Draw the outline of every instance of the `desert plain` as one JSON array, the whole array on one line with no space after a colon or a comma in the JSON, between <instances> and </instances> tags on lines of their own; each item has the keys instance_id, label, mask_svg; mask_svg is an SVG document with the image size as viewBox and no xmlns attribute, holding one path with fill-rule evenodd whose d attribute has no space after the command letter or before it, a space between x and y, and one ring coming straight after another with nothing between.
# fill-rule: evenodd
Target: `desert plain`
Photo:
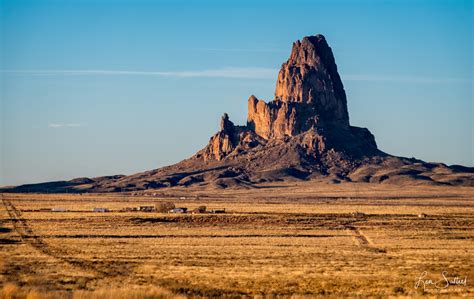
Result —
<instances>
[{"instance_id":1,"label":"desert plain","mask_svg":"<svg viewBox=\"0 0 474 299\"><path fill-rule=\"evenodd\" d=\"M161 192L89 194L1 194L0 225L0 298L128 298L223 297L231 298L396 297L474 297L474 189L470 187L436 186L405 186L359 183L323 184L309 181L265 184L253 189L202 190L189 188L171 188ZM137 206L157 206L166 202L191 210L204 205L208 210L225 209L225 213L175 214L126 210ZM97 207L106 208L109 212L92 212Z\"/></svg>"}]
</instances>

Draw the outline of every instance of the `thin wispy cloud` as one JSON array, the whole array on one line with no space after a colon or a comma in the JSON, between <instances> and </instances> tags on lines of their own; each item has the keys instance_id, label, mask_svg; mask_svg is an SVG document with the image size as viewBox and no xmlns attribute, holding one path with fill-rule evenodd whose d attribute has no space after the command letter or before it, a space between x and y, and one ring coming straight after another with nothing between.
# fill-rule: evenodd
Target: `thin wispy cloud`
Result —
<instances>
[{"instance_id":1,"label":"thin wispy cloud","mask_svg":"<svg viewBox=\"0 0 474 299\"><path fill-rule=\"evenodd\" d=\"M52 128L75 128L84 126L86 124L80 123L51 123L47 125L49 126L47 127Z\"/></svg>"},{"instance_id":2,"label":"thin wispy cloud","mask_svg":"<svg viewBox=\"0 0 474 299\"><path fill-rule=\"evenodd\" d=\"M0 73L16 75L47 76L140 76L176 77L181 78L230 78L253 79L276 79L279 69L258 67L226 67L218 69L193 70L173 71L145 71L123 70L0 70ZM453 83L457 82L461 83L465 82L469 83L473 83L473 78L449 77L402 76L378 75L366 75L362 74L356 75L346 74L348 75L341 74L343 81L391 82L399 82L428 84L433 83Z\"/></svg>"},{"instance_id":3,"label":"thin wispy cloud","mask_svg":"<svg viewBox=\"0 0 474 299\"><path fill-rule=\"evenodd\" d=\"M194 50L201 51L220 52L288 52L285 50L280 49L264 48L259 48L255 49L249 48L198 48Z\"/></svg>"},{"instance_id":4,"label":"thin wispy cloud","mask_svg":"<svg viewBox=\"0 0 474 299\"><path fill-rule=\"evenodd\" d=\"M226 67L228 68L201 70L167 71L141 71L119 70L1 70L0 72L8 74L27 75L39 76L54 75L84 76L85 75L118 75L141 76L181 77L186 78L204 77L213 78L237 78L260 79L267 79L274 78L278 72L278 69L255 67L246 67L242 68L236 67Z\"/></svg>"},{"instance_id":5,"label":"thin wispy cloud","mask_svg":"<svg viewBox=\"0 0 474 299\"><path fill-rule=\"evenodd\" d=\"M343 81L372 81L377 82L375 81L386 82L395 82L418 83L436 83L465 82L469 82L469 83L473 82L473 78L449 77L434 77L412 76L396 76L374 75L341 75Z\"/></svg>"}]
</instances>

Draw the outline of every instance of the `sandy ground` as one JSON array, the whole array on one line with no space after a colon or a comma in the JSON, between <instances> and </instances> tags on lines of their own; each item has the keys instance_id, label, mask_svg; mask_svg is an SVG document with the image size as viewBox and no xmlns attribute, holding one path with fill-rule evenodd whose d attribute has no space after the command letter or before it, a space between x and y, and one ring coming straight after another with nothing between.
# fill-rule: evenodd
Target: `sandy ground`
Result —
<instances>
[{"instance_id":1,"label":"sandy ground","mask_svg":"<svg viewBox=\"0 0 474 299\"><path fill-rule=\"evenodd\" d=\"M404 187L368 184L345 184L333 185L309 183L295 183L282 185L273 184L260 189L204 191L185 189L151 192L146 196L134 196L123 194L3 194L0 212L0 282L3 295L76 298L129 298L192 296L217 297L254 297L264 295L279 295L299 297L332 296L429 296L474 297L474 188L450 187ZM194 214L176 215L153 212L119 212L125 208L169 202L191 209L204 205L208 210L226 208L226 214ZM93 213L94 206L111 209L106 213ZM67 212L51 212L51 208L67 209Z\"/></svg>"}]
</instances>

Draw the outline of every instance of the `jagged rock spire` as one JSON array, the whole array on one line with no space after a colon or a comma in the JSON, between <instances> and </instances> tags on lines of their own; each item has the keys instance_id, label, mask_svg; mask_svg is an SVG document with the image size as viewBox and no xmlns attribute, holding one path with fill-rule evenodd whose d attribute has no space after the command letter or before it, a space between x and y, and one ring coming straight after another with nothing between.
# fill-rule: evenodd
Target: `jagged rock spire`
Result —
<instances>
[{"instance_id":1,"label":"jagged rock spire","mask_svg":"<svg viewBox=\"0 0 474 299\"><path fill-rule=\"evenodd\" d=\"M345 91L331 49L322 35L307 36L294 43L288 60L282 64L277 80L275 92L275 99L267 103L258 99L253 94L248 100L248 111L247 124L243 126L234 126L226 113L222 118L220 132L213 136L203 155L206 160L221 160L235 153L245 151L257 144L263 145L272 141L283 140L305 134L304 142L299 145L306 151L309 156L318 157L324 152L333 147L344 153L350 153L356 156L376 152L377 149L373 135L367 130L350 126Z\"/></svg>"},{"instance_id":2,"label":"jagged rock spire","mask_svg":"<svg viewBox=\"0 0 474 299\"><path fill-rule=\"evenodd\" d=\"M223 131L228 133L232 133L235 127L233 122L232 121L231 122L227 113L223 113L225 114L221 117L221 122L220 127L221 131Z\"/></svg>"},{"instance_id":3,"label":"jagged rock spire","mask_svg":"<svg viewBox=\"0 0 474 299\"><path fill-rule=\"evenodd\" d=\"M349 120L346 96L331 49L322 35L308 36L294 43L290 57L282 66L278 76L275 93L275 100L267 103L251 96L248 102L248 125L260 136L266 139L279 138L286 136L294 136L315 127L321 127L336 126L345 129L349 128Z\"/></svg>"},{"instance_id":4,"label":"jagged rock spire","mask_svg":"<svg viewBox=\"0 0 474 299\"><path fill-rule=\"evenodd\" d=\"M285 102L307 103L314 107L314 113L317 114L319 120L327 123L345 126L349 126L349 120L346 96L342 82L340 78L332 51L323 35L303 37L302 42L298 41L293 44L292 51L288 61L283 64L279 73L275 93L275 98Z\"/></svg>"}]
</instances>

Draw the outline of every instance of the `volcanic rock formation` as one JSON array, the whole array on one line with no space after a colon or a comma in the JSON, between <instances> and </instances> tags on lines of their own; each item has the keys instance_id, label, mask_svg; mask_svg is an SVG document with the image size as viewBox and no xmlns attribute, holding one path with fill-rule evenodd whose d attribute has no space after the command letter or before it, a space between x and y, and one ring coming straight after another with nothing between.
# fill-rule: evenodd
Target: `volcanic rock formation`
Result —
<instances>
[{"instance_id":1,"label":"volcanic rock formation","mask_svg":"<svg viewBox=\"0 0 474 299\"><path fill-rule=\"evenodd\" d=\"M332 51L322 34L303 38L295 43L288 61L283 64L279 73L275 93L275 99L268 104L252 95L248 100L248 118L246 126L235 126L229 119L228 115L224 114L221 123L221 131L212 137L208 146L196 157L201 157L205 160L222 160L236 151L242 152L258 145L265 144L272 140L287 139L303 134L305 138L300 145L304 148L305 154L317 160L321 158L323 154L331 150L339 151L354 158L359 158L364 155L382 154L378 151L373 135L366 129L350 126L345 91L339 75Z\"/></svg>"},{"instance_id":2,"label":"volcanic rock formation","mask_svg":"<svg viewBox=\"0 0 474 299\"><path fill-rule=\"evenodd\" d=\"M6 192L109 192L132 191L170 187L224 188L231 187L247 188L258 187L262 183L278 181L309 180L337 183L341 181L404 184L437 184L474 186L474 169L456 165L450 166L440 163L427 163L416 159L391 156L378 149L374 137L368 129L350 126L346 95L331 49L322 35L308 36L294 43L290 57L282 66L277 79L274 99L267 103L252 95L248 100L248 115L247 124L242 126L234 125L227 114L223 114L219 132L212 136L207 146L192 157L173 165L128 176L123 175L26 185L0 190Z\"/></svg>"}]
</instances>

